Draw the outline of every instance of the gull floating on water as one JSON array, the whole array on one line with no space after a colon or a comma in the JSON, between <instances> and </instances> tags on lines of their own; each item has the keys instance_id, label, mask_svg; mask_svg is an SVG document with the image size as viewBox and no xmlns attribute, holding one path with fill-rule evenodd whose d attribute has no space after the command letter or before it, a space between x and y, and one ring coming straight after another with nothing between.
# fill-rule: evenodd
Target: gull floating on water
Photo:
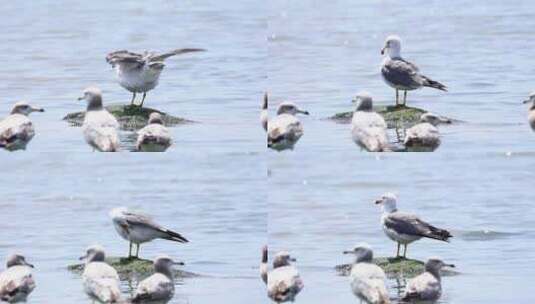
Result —
<instances>
[{"instance_id":1,"label":"gull floating on water","mask_svg":"<svg viewBox=\"0 0 535 304\"><path fill-rule=\"evenodd\" d=\"M277 303L293 302L298 293L303 289L304 285L302 280L296 267L292 266L289 262L295 262L295 259L291 258L290 254L286 251L282 251L275 256L273 262L273 270L268 274L267 285L268 297Z\"/></svg>"},{"instance_id":2,"label":"gull floating on water","mask_svg":"<svg viewBox=\"0 0 535 304\"><path fill-rule=\"evenodd\" d=\"M0 147L10 151L25 149L30 140L34 137L35 133L33 125L31 121L28 117L29 114L33 112L44 112L44 109L30 106L27 102L17 102L13 107L10 115L1 121L0 122Z\"/></svg>"},{"instance_id":3,"label":"gull floating on water","mask_svg":"<svg viewBox=\"0 0 535 304\"><path fill-rule=\"evenodd\" d=\"M83 274L82 274L84 289L87 295L94 301L98 301L101 303L117 303L121 300L119 277L116 270L105 262L105 253L104 248L99 245L94 245L87 248L86 255L80 258L81 260L85 260L85 265Z\"/></svg>"},{"instance_id":4,"label":"gull floating on water","mask_svg":"<svg viewBox=\"0 0 535 304\"><path fill-rule=\"evenodd\" d=\"M136 147L138 151L147 152L162 152L166 151L168 147L172 145L172 139L171 135L169 131L164 125L163 119L160 113L154 112L149 115L148 125L143 128L137 132L138 136L137 138Z\"/></svg>"},{"instance_id":5,"label":"gull floating on water","mask_svg":"<svg viewBox=\"0 0 535 304\"><path fill-rule=\"evenodd\" d=\"M447 91L447 87L444 85L421 74L418 67L412 63L407 61L401 57L401 39L397 36L394 35L387 37L384 48L381 50L381 54L387 54L382 63L381 73L384 80L387 84L396 90L396 105L399 105L399 90L404 91L403 105L406 104L407 91L414 90L424 87L429 87L445 91Z\"/></svg>"},{"instance_id":6,"label":"gull floating on water","mask_svg":"<svg viewBox=\"0 0 535 304\"><path fill-rule=\"evenodd\" d=\"M155 88L158 84L160 75L165 66L164 61L168 58L177 55L193 52L205 51L204 49L192 48L186 48L184 49L177 49L167 53L159 54L152 52L146 52L139 54L125 50L116 51L108 54L105 60L115 69L117 78L120 85L124 88L133 93L131 104L134 104L136 93L143 93L143 97L140 105L142 108L147 92Z\"/></svg>"},{"instance_id":7,"label":"gull floating on water","mask_svg":"<svg viewBox=\"0 0 535 304\"><path fill-rule=\"evenodd\" d=\"M147 215L131 211L124 207L119 207L111 210L109 214L112 219L115 229L122 238L129 241L129 253L128 258L132 257L132 245L135 244L137 245L136 253L134 257L138 257L139 254L140 244L148 242L158 238L182 243L188 243L188 240L180 234L165 228L156 223Z\"/></svg>"},{"instance_id":8,"label":"gull floating on water","mask_svg":"<svg viewBox=\"0 0 535 304\"><path fill-rule=\"evenodd\" d=\"M267 284L269 267L268 266L268 247L266 246L265 245L262 249L262 254L261 263L259 269L261 278L264 283Z\"/></svg>"},{"instance_id":9,"label":"gull floating on water","mask_svg":"<svg viewBox=\"0 0 535 304\"><path fill-rule=\"evenodd\" d=\"M174 286L173 265L182 263L176 263L167 255L158 256L154 261L154 269L155 273L139 283L132 299L132 303L151 303L155 302L162 303L166 303L173 297L175 288Z\"/></svg>"},{"instance_id":10,"label":"gull floating on water","mask_svg":"<svg viewBox=\"0 0 535 304\"><path fill-rule=\"evenodd\" d=\"M270 120L267 127L268 139L268 147L276 150L293 149L295 144L303 134L303 127L300 121L297 119L296 114L300 114L309 115L309 112L299 109L294 103L288 102L282 102L278 107L277 116Z\"/></svg>"},{"instance_id":11,"label":"gull floating on water","mask_svg":"<svg viewBox=\"0 0 535 304\"><path fill-rule=\"evenodd\" d=\"M268 118L269 120L268 113L268 96L267 91L264 95L264 96L260 118L261 124L264 130L267 131L268 123Z\"/></svg>"},{"instance_id":12,"label":"gull floating on water","mask_svg":"<svg viewBox=\"0 0 535 304\"><path fill-rule=\"evenodd\" d=\"M421 115L419 123L408 129L407 128L406 135L404 140L404 144L408 149L415 148L426 148L430 150L430 151L434 151L441 143L439 130L436 126L445 121L440 117L429 112Z\"/></svg>"},{"instance_id":13,"label":"gull floating on water","mask_svg":"<svg viewBox=\"0 0 535 304\"><path fill-rule=\"evenodd\" d=\"M366 92L360 92L353 101L358 103L352 118L352 130L351 130L353 141L363 149L372 152L377 152L390 151L387 133L387 125L383 117L379 114L373 111L373 101L371 95Z\"/></svg>"},{"instance_id":14,"label":"gull floating on water","mask_svg":"<svg viewBox=\"0 0 535 304\"><path fill-rule=\"evenodd\" d=\"M355 263L352 267L350 275L351 281L351 287L353 292L360 300L362 302L369 304L386 304L390 303L387 289L385 284L386 276L383 270L378 266L373 263L373 252L368 244L358 244L353 250L344 252L344 254L353 254L356 256Z\"/></svg>"},{"instance_id":15,"label":"gull floating on water","mask_svg":"<svg viewBox=\"0 0 535 304\"><path fill-rule=\"evenodd\" d=\"M29 294L32 292L36 285L32 275L32 269L34 266L25 260L24 256L17 254L15 254L8 257L6 264L6 270L0 273L0 302L6 302L10 303L25 302Z\"/></svg>"},{"instance_id":16,"label":"gull floating on water","mask_svg":"<svg viewBox=\"0 0 535 304\"><path fill-rule=\"evenodd\" d=\"M522 102L525 104L529 103L531 104L529 109L528 120L531 128L535 131L535 91L531 93L530 92L529 99Z\"/></svg>"},{"instance_id":17,"label":"gull floating on water","mask_svg":"<svg viewBox=\"0 0 535 304\"><path fill-rule=\"evenodd\" d=\"M452 237L449 231L435 227L423 221L415 215L398 211L397 206L396 208L397 199L395 195L390 193L385 193L380 199L376 200L375 204L381 205L383 213L381 217L381 222L384 232L389 238L397 243L397 250L396 257L399 257L400 245L403 244L404 248L403 256L405 259L408 244L420 239L424 237L448 242L448 239Z\"/></svg>"},{"instance_id":18,"label":"gull floating on water","mask_svg":"<svg viewBox=\"0 0 535 304\"><path fill-rule=\"evenodd\" d=\"M440 270L444 267L456 267L452 264L446 264L438 258L430 258L425 265L425 272L414 278L408 282L405 292L402 298L403 301L411 302L416 301L435 301L439 299L442 292Z\"/></svg>"},{"instance_id":19,"label":"gull floating on water","mask_svg":"<svg viewBox=\"0 0 535 304\"><path fill-rule=\"evenodd\" d=\"M87 100L87 108L82 128L85 140L90 146L99 151L104 152L115 152L119 150L119 141L118 132L119 124L115 117L108 112L103 106L102 99L102 93L100 89L96 87L90 87L85 89L83 93L84 95L77 100Z\"/></svg>"}]
</instances>

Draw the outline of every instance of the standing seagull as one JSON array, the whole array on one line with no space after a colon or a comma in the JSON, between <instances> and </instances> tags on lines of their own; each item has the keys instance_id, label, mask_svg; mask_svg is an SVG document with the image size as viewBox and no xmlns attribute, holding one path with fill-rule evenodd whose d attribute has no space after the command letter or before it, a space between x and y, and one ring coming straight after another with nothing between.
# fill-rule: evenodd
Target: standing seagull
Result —
<instances>
[{"instance_id":1,"label":"standing seagull","mask_svg":"<svg viewBox=\"0 0 535 304\"><path fill-rule=\"evenodd\" d=\"M389 238L397 243L397 250L396 257L400 257L400 245L403 244L404 246L403 258L406 258L406 253L408 244L420 239L424 237L448 242L448 239L452 236L449 231L435 227L421 220L415 215L398 211L396 205L397 199L395 195L390 193L385 193L380 199L376 200L375 204L381 205L383 212L381 219L382 226L385 233Z\"/></svg>"},{"instance_id":2,"label":"standing seagull","mask_svg":"<svg viewBox=\"0 0 535 304\"><path fill-rule=\"evenodd\" d=\"M383 270L378 266L373 263L373 252L368 244L362 244L357 246L352 251L345 251L344 254L354 254L356 257L355 263L351 269L351 287L354 294L362 301L368 304L390 304L388 292L385 285L386 276Z\"/></svg>"},{"instance_id":3,"label":"standing seagull","mask_svg":"<svg viewBox=\"0 0 535 304\"><path fill-rule=\"evenodd\" d=\"M259 269L261 278L264 283L267 284L268 278L268 273L269 269L268 264L268 247L266 246L265 245L262 249L262 256L261 263Z\"/></svg>"},{"instance_id":4,"label":"standing seagull","mask_svg":"<svg viewBox=\"0 0 535 304\"><path fill-rule=\"evenodd\" d=\"M396 105L399 105L399 90L404 91L404 96L402 105L406 105L407 91L414 90L424 87L430 87L444 91L447 91L447 87L444 85L421 74L418 67L412 63L405 60L401 57L401 39L397 36L394 35L387 37L384 48L380 51L383 56L386 52L386 55L382 63L381 72L384 81L390 86L396 90Z\"/></svg>"},{"instance_id":5,"label":"standing seagull","mask_svg":"<svg viewBox=\"0 0 535 304\"><path fill-rule=\"evenodd\" d=\"M425 272L414 278L408 282L405 292L401 300L408 302L419 301L435 301L439 299L442 292L440 270L444 267L456 267L452 264L446 264L438 258L430 258L425 265Z\"/></svg>"},{"instance_id":6,"label":"standing seagull","mask_svg":"<svg viewBox=\"0 0 535 304\"><path fill-rule=\"evenodd\" d=\"M270 121L269 122L267 127L268 139L268 147L280 151L286 149L293 149L295 144L303 134L303 127L300 121L296 118L296 114L300 114L309 115L309 112L299 109L294 103L288 102L282 102L279 106L277 112L277 116Z\"/></svg>"},{"instance_id":7,"label":"standing seagull","mask_svg":"<svg viewBox=\"0 0 535 304\"><path fill-rule=\"evenodd\" d=\"M168 147L172 145L172 138L168 129L164 125L163 119L160 113L154 112L149 115L148 125L143 128L137 132L138 134L136 145L137 151L148 152L162 152L166 151Z\"/></svg>"},{"instance_id":8,"label":"standing seagull","mask_svg":"<svg viewBox=\"0 0 535 304\"><path fill-rule=\"evenodd\" d=\"M535 131L535 92L534 90L531 94L530 92L529 99L522 102L525 104L529 103L531 104L529 109L528 120L531 128Z\"/></svg>"},{"instance_id":9,"label":"standing seagull","mask_svg":"<svg viewBox=\"0 0 535 304\"><path fill-rule=\"evenodd\" d=\"M99 245L94 245L87 248L86 255L80 258L81 260L85 260L85 266L83 274L82 274L84 289L87 295L94 301L98 301L102 303L118 303L120 300L119 276L116 270L105 262L105 255L104 248Z\"/></svg>"},{"instance_id":10,"label":"standing seagull","mask_svg":"<svg viewBox=\"0 0 535 304\"><path fill-rule=\"evenodd\" d=\"M15 254L8 257L6 264L7 269L0 273L0 301L9 303L26 302L28 295L32 292L36 285L32 275L32 269L34 266L26 261L22 255Z\"/></svg>"},{"instance_id":11,"label":"standing seagull","mask_svg":"<svg viewBox=\"0 0 535 304\"><path fill-rule=\"evenodd\" d=\"M448 123L449 121L442 118L438 116L428 112L421 115L419 123L408 129L407 128L406 135L404 141L404 145L411 151L412 149L416 149L416 151L422 151L419 149L424 149L424 151L434 151L441 143L439 130L436 126L441 123Z\"/></svg>"},{"instance_id":12,"label":"standing seagull","mask_svg":"<svg viewBox=\"0 0 535 304\"><path fill-rule=\"evenodd\" d=\"M83 96L78 98L78 100L85 100L87 103L87 108L82 128L85 140L94 149L103 152L116 152L119 148L119 141L118 132L119 124L115 117L108 112L103 106L102 99L102 93L100 89L96 87L89 87L84 90Z\"/></svg>"},{"instance_id":13,"label":"standing seagull","mask_svg":"<svg viewBox=\"0 0 535 304\"><path fill-rule=\"evenodd\" d=\"M18 150L20 149L24 150L31 139L34 137L35 133L33 125L31 121L28 117L29 114L33 112L44 112L44 109L30 106L27 102L17 102L12 109L10 115L0 122L0 147L10 151Z\"/></svg>"},{"instance_id":14,"label":"standing seagull","mask_svg":"<svg viewBox=\"0 0 535 304\"><path fill-rule=\"evenodd\" d=\"M268 113L268 96L267 91L264 95L264 96L261 113L260 114L260 118L261 124L264 130L267 131L268 123L268 118L269 120Z\"/></svg>"},{"instance_id":15,"label":"standing seagull","mask_svg":"<svg viewBox=\"0 0 535 304\"><path fill-rule=\"evenodd\" d=\"M289 262L295 262L295 259L291 258L288 252L282 251L275 256L273 263L273 270L268 275L267 285L268 297L277 303L293 302L298 293L303 289L304 285L302 280L296 267L292 266Z\"/></svg>"},{"instance_id":16,"label":"standing seagull","mask_svg":"<svg viewBox=\"0 0 535 304\"><path fill-rule=\"evenodd\" d=\"M155 273L142 281L138 285L131 302L134 303L151 303L155 302L162 303L167 303L173 297L175 288L174 286L173 265L180 263L176 263L167 255L158 256L154 261L154 269Z\"/></svg>"},{"instance_id":17,"label":"standing seagull","mask_svg":"<svg viewBox=\"0 0 535 304\"><path fill-rule=\"evenodd\" d=\"M188 243L188 240L178 233L165 228L154 222L149 216L131 211L124 207L119 207L111 210L109 214L112 219L115 228L121 237L130 242L128 258L134 257L138 257L141 243L149 242L158 238L183 243ZM132 244L137 244L136 255L132 256Z\"/></svg>"},{"instance_id":18,"label":"standing seagull","mask_svg":"<svg viewBox=\"0 0 535 304\"><path fill-rule=\"evenodd\" d=\"M153 52L146 52L139 54L123 50L117 51L110 53L106 56L106 61L115 69L117 78L120 85L124 88L133 93L131 104L134 104L136 93L143 93L143 97L140 106L142 108L147 92L155 88L158 84L160 75L165 66L164 61L168 58L176 55L194 52L204 51L204 49L192 48L185 49L179 49L163 54L157 54Z\"/></svg>"},{"instance_id":19,"label":"standing seagull","mask_svg":"<svg viewBox=\"0 0 535 304\"><path fill-rule=\"evenodd\" d=\"M372 152L379 152L390 151L387 133L387 125L383 117L379 114L373 111L373 101L371 95L366 92L359 92L353 101L358 103L352 118L352 130L351 130L353 141L363 149Z\"/></svg>"}]
</instances>

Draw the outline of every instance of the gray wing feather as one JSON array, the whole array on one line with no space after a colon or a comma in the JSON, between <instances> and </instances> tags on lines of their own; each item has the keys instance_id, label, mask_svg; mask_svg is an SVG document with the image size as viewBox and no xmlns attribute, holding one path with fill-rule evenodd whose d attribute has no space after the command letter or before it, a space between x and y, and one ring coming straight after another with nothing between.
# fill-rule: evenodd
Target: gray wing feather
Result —
<instances>
[{"instance_id":1,"label":"gray wing feather","mask_svg":"<svg viewBox=\"0 0 535 304\"><path fill-rule=\"evenodd\" d=\"M411 63L402 59L391 59L384 64L381 69L382 74L385 79L391 83L397 85L409 88L413 88L415 89L422 86L422 78L419 72L418 67Z\"/></svg>"},{"instance_id":2,"label":"gray wing feather","mask_svg":"<svg viewBox=\"0 0 535 304\"><path fill-rule=\"evenodd\" d=\"M429 224L421 220L415 215L397 212L395 212L386 217L384 223L386 227L395 231L399 233L411 235L426 236L430 231Z\"/></svg>"}]
</instances>

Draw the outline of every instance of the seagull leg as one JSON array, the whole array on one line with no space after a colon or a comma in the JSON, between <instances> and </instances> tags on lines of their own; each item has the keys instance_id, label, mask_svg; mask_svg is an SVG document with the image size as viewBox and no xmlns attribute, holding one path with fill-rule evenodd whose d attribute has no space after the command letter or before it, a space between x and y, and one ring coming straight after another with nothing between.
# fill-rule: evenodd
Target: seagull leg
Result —
<instances>
[{"instance_id":1,"label":"seagull leg","mask_svg":"<svg viewBox=\"0 0 535 304\"><path fill-rule=\"evenodd\" d=\"M139 258L139 256L140 244L137 244L136 253L135 257L138 258Z\"/></svg>"},{"instance_id":2,"label":"seagull leg","mask_svg":"<svg viewBox=\"0 0 535 304\"><path fill-rule=\"evenodd\" d=\"M399 257L400 255L400 247L401 245L398 241L397 246L397 250L396 257Z\"/></svg>"},{"instance_id":3,"label":"seagull leg","mask_svg":"<svg viewBox=\"0 0 535 304\"><path fill-rule=\"evenodd\" d=\"M396 91L396 107L399 103L399 92L397 88Z\"/></svg>"},{"instance_id":4,"label":"seagull leg","mask_svg":"<svg viewBox=\"0 0 535 304\"><path fill-rule=\"evenodd\" d=\"M132 256L132 243L130 240L129 247L129 251L128 258L131 258Z\"/></svg>"},{"instance_id":5,"label":"seagull leg","mask_svg":"<svg viewBox=\"0 0 535 304\"><path fill-rule=\"evenodd\" d=\"M131 101L131 105L134 105L135 98L136 96L136 92L133 92L133 96Z\"/></svg>"},{"instance_id":6,"label":"seagull leg","mask_svg":"<svg viewBox=\"0 0 535 304\"><path fill-rule=\"evenodd\" d=\"M407 91L404 91L404 98L403 105L406 105Z\"/></svg>"},{"instance_id":7,"label":"seagull leg","mask_svg":"<svg viewBox=\"0 0 535 304\"><path fill-rule=\"evenodd\" d=\"M147 93L145 92L144 91L143 96L140 106L142 109L144 101Z\"/></svg>"},{"instance_id":8,"label":"seagull leg","mask_svg":"<svg viewBox=\"0 0 535 304\"><path fill-rule=\"evenodd\" d=\"M405 244L404 246L404 250L403 257L406 258L406 255L408 244Z\"/></svg>"}]
</instances>

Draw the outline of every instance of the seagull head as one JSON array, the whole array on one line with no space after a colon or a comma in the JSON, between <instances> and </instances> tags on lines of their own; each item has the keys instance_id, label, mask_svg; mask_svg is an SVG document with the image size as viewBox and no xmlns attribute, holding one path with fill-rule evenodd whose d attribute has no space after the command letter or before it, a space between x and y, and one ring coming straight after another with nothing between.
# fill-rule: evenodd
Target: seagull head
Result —
<instances>
[{"instance_id":1,"label":"seagull head","mask_svg":"<svg viewBox=\"0 0 535 304\"><path fill-rule=\"evenodd\" d=\"M156 257L153 263L155 272L160 273L161 273L167 276L172 277L172 272L174 264L175 265L184 265L184 263L182 262L175 262L170 256L166 255L159 255L161 256Z\"/></svg>"},{"instance_id":2,"label":"seagull head","mask_svg":"<svg viewBox=\"0 0 535 304\"><path fill-rule=\"evenodd\" d=\"M294 103L290 102L282 102L278 107L277 111L277 115L286 114L294 115L299 114L309 115L309 113L310 112L299 109Z\"/></svg>"},{"instance_id":3,"label":"seagull head","mask_svg":"<svg viewBox=\"0 0 535 304\"><path fill-rule=\"evenodd\" d=\"M448 264L443 261L438 257L430 257L425 264L425 270L438 277L439 273L440 270L445 267L453 268L456 266L453 264Z\"/></svg>"},{"instance_id":4,"label":"seagull head","mask_svg":"<svg viewBox=\"0 0 535 304\"><path fill-rule=\"evenodd\" d=\"M352 102L357 103L357 107L356 107L355 111L368 111L368 112L373 110L373 100L371 94L365 91L361 91L356 95Z\"/></svg>"},{"instance_id":5,"label":"seagull head","mask_svg":"<svg viewBox=\"0 0 535 304\"><path fill-rule=\"evenodd\" d=\"M365 262L372 262L373 258L373 251L370 245L366 243L361 243L357 245L356 245L353 250L345 251L342 253L347 254L354 254L356 257L356 263Z\"/></svg>"},{"instance_id":6,"label":"seagull head","mask_svg":"<svg viewBox=\"0 0 535 304\"><path fill-rule=\"evenodd\" d=\"M7 259L6 264L6 268L9 268L15 266L27 266L33 268L34 268L34 266L26 261L24 256L20 254L11 254Z\"/></svg>"},{"instance_id":7,"label":"seagull head","mask_svg":"<svg viewBox=\"0 0 535 304\"><path fill-rule=\"evenodd\" d=\"M528 99L523 101L524 104L531 103L531 108L529 109L535 109L535 91L533 91L529 94L529 98Z\"/></svg>"},{"instance_id":8,"label":"seagull head","mask_svg":"<svg viewBox=\"0 0 535 304\"><path fill-rule=\"evenodd\" d=\"M15 104L12 109L11 114L19 114L26 115L26 116L33 112L42 112L46 111L42 108L33 107L26 102L24 101L20 101L16 103Z\"/></svg>"},{"instance_id":9,"label":"seagull head","mask_svg":"<svg viewBox=\"0 0 535 304\"><path fill-rule=\"evenodd\" d=\"M153 112L149 115L148 124L158 124L163 125L163 118L161 114L157 112Z\"/></svg>"},{"instance_id":10,"label":"seagull head","mask_svg":"<svg viewBox=\"0 0 535 304\"><path fill-rule=\"evenodd\" d=\"M113 219L116 218L122 217L122 216L126 211L127 213L127 208L123 206L119 207L117 207L112 209L109 213L109 217Z\"/></svg>"},{"instance_id":11,"label":"seagull head","mask_svg":"<svg viewBox=\"0 0 535 304\"><path fill-rule=\"evenodd\" d=\"M395 35L391 35L386 38L384 47L381 51L382 56L386 53L390 58L400 57L401 47L401 39L399 36Z\"/></svg>"},{"instance_id":12,"label":"seagull head","mask_svg":"<svg viewBox=\"0 0 535 304\"><path fill-rule=\"evenodd\" d=\"M101 109L103 105L102 102L102 94L101 90L97 87L87 87L83 92L83 96L79 97L78 100L81 101L83 100L87 102L87 110L96 110Z\"/></svg>"},{"instance_id":13,"label":"seagull head","mask_svg":"<svg viewBox=\"0 0 535 304\"><path fill-rule=\"evenodd\" d=\"M397 201L397 196L392 193L384 193L380 198L375 201L375 204L380 205L381 205L383 212L388 212L388 213L396 211L397 209L396 205Z\"/></svg>"},{"instance_id":14,"label":"seagull head","mask_svg":"<svg viewBox=\"0 0 535 304\"><path fill-rule=\"evenodd\" d=\"M82 260L85 260L86 263L95 262L103 262L105 259L105 249L101 245L95 244L96 245L89 246L86 250L86 254L78 259Z\"/></svg>"},{"instance_id":15,"label":"seagull head","mask_svg":"<svg viewBox=\"0 0 535 304\"><path fill-rule=\"evenodd\" d=\"M289 266L291 262L296 262L296 259L291 257L288 251L282 251L278 253L277 253L274 258L273 261L273 268L278 268L280 267Z\"/></svg>"}]
</instances>

